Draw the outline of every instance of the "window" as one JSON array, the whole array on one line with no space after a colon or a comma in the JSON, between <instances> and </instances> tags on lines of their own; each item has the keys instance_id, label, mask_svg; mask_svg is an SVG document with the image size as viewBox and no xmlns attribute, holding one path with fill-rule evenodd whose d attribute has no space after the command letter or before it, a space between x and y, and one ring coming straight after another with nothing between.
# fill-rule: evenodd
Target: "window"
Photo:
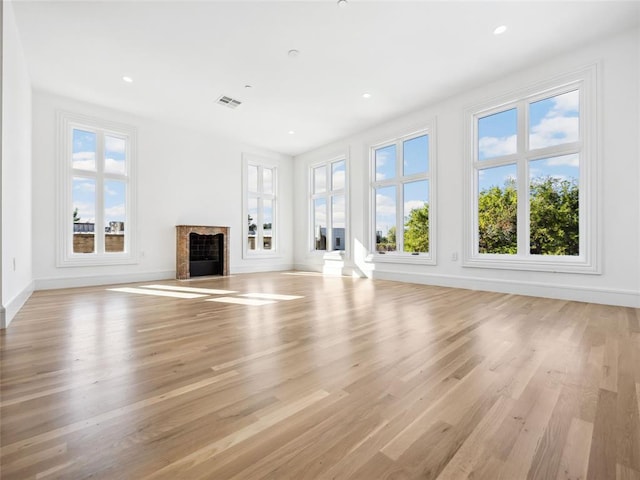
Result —
<instances>
[{"instance_id":1,"label":"window","mask_svg":"<svg viewBox=\"0 0 640 480\"><path fill-rule=\"evenodd\" d=\"M245 244L244 253L249 256L256 255L270 255L276 252L277 238L277 221L276 217L277 205L277 169L275 165L271 165L257 158L245 158L244 165L244 186L246 207L244 212Z\"/></svg>"},{"instance_id":2,"label":"window","mask_svg":"<svg viewBox=\"0 0 640 480\"><path fill-rule=\"evenodd\" d=\"M375 245L375 260L387 261L435 263L434 222L434 184L435 150L432 126L424 130L372 147L371 152L372 171L373 219L372 245Z\"/></svg>"},{"instance_id":3,"label":"window","mask_svg":"<svg viewBox=\"0 0 640 480\"><path fill-rule=\"evenodd\" d=\"M133 203L135 184L133 180L135 161L135 128L68 113L60 112L58 118L60 136L59 141L59 198L58 219L59 231L58 266L68 266L135 263L135 211Z\"/></svg>"},{"instance_id":4,"label":"window","mask_svg":"<svg viewBox=\"0 0 640 480\"><path fill-rule=\"evenodd\" d=\"M346 246L346 159L339 159L310 167L310 187L311 228L312 232L311 239L311 250L328 252L333 251L344 251Z\"/></svg>"},{"instance_id":5,"label":"window","mask_svg":"<svg viewBox=\"0 0 640 480\"><path fill-rule=\"evenodd\" d=\"M470 181L472 194L471 248L465 259L465 265L559 271L595 272L595 224L594 151L594 70L589 70L558 86L528 91L514 101L505 102L496 107L485 108L472 112L473 138Z\"/></svg>"}]
</instances>

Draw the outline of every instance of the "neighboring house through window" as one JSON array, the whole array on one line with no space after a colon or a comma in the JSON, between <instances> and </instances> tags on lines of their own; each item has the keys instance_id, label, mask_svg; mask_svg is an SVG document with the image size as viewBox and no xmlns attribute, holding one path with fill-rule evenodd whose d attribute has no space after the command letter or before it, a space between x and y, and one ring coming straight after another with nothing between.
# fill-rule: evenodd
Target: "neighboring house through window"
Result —
<instances>
[{"instance_id":1,"label":"neighboring house through window","mask_svg":"<svg viewBox=\"0 0 640 480\"><path fill-rule=\"evenodd\" d=\"M265 159L245 155L243 163L244 173L244 182L243 186L245 202L244 215L245 246L244 251L246 256L271 255L275 253L277 248L277 167Z\"/></svg>"},{"instance_id":2,"label":"neighboring house through window","mask_svg":"<svg viewBox=\"0 0 640 480\"><path fill-rule=\"evenodd\" d=\"M59 232L58 266L69 266L132 263L136 261L135 250L135 220L134 195L135 150L136 130L132 127L65 112L58 112L59 138L58 166L59 174L58 226Z\"/></svg>"},{"instance_id":3,"label":"neighboring house through window","mask_svg":"<svg viewBox=\"0 0 640 480\"><path fill-rule=\"evenodd\" d=\"M347 224L346 193L347 178L346 163L345 158L341 158L315 165L310 168L310 183L311 237L311 251L344 251L346 247L346 228Z\"/></svg>"}]
</instances>

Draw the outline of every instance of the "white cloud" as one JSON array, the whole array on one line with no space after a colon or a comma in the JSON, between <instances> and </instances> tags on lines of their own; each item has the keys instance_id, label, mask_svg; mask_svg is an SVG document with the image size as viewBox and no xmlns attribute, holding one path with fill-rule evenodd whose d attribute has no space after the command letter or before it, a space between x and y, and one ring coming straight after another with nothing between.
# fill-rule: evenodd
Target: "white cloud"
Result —
<instances>
[{"instance_id":1,"label":"white cloud","mask_svg":"<svg viewBox=\"0 0 640 480\"><path fill-rule=\"evenodd\" d=\"M124 160L118 160L110 158L105 158L105 171L112 173L124 175L126 172L125 164Z\"/></svg>"},{"instance_id":2,"label":"white cloud","mask_svg":"<svg viewBox=\"0 0 640 480\"><path fill-rule=\"evenodd\" d=\"M555 117L547 116L540 121L540 123L532 127L530 137L530 147L533 149L573 142L579 140L579 117L553 116Z\"/></svg>"},{"instance_id":3,"label":"white cloud","mask_svg":"<svg viewBox=\"0 0 640 480\"><path fill-rule=\"evenodd\" d=\"M343 170L333 171L332 188L335 190L344 188L345 184L345 171Z\"/></svg>"},{"instance_id":4,"label":"white cloud","mask_svg":"<svg viewBox=\"0 0 640 480\"><path fill-rule=\"evenodd\" d=\"M380 181L386 179L386 175L383 173L376 173L376 181Z\"/></svg>"},{"instance_id":5,"label":"white cloud","mask_svg":"<svg viewBox=\"0 0 640 480\"><path fill-rule=\"evenodd\" d=\"M95 152L77 152L72 155L73 168L77 169L88 170L95 170Z\"/></svg>"},{"instance_id":6,"label":"white cloud","mask_svg":"<svg viewBox=\"0 0 640 480\"><path fill-rule=\"evenodd\" d=\"M380 194L376 194L376 214L379 216L395 216L396 210L395 198L394 198Z\"/></svg>"},{"instance_id":7,"label":"white cloud","mask_svg":"<svg viewBox=\"0 0 640 480\"><path fill-rule=\"evenodd\" d=\"M579 167L579 156L576 154L570 154L572 155L567 155L556 157L546 159L546 166L564 166Z\"/></svg>"},{"instance_id":8,"label":"white cloud","mask_svg":"<svg viewBox=\"0 0 640 480\"><path fill-rule=\"evenodd\" d=\"M551 115L555 116L559 115L563 115L567 112L577 112L579 108L579 92L580 91L576 90L571 92L557 96L553 98L554 104L553 110L551 111Z\"/></svg>"},{"instance_id":9,"label":"white cloud","mask_svg":"<svg viewBox=\"0 0 640 480\"><path fill-rule=\"evenodd\" d=\"M105 209L105 217L106 221L123 221L125 216L126 209L124 204L120 204Z\"/></svg>"},{"instance_id":10,"label":"white cloud","mask_svg":"<svg viewBox=\"0 0 640 480\"><path fill-rule=\"evenodd\" d=\"M126 147L126 143L124 139L109 136L105 136L105 148L107 152L118 153L125 153Z\"/></svg>"},{"instance_id":11,"label":"white cloud","mask_svg":"<svg viewBox=\"0 0 640 480\"><path fill-rule=\"evenodd\" d=\"M410 212L415 209L420 209L424 207L425 202L420 200L411 200L404 203L404 211L406 216L409 212Z\"/></svg>"},{"instance_id":12,"label":"white cloud","mask_svg":"<svg viewBox=\"0 0 640 480\"><path fill-rule=\"evenodd\" d=\"M515 153L517 148L517 136L515 135L505 137L483 137L479 139L479 148L480 158L491 158Z\"/></svg>"},{"instance_id":13,"label":"white cloud","mask_svg":"<svg viewBox=\"0 0 640 480\"><path fill-rule=\"evenodd\" d=\"M75 190L84 193L91 193L95 192L95 183L87 181L82 181L80 182L75 182L74 189Z\"/></svg>"}]
</instances>

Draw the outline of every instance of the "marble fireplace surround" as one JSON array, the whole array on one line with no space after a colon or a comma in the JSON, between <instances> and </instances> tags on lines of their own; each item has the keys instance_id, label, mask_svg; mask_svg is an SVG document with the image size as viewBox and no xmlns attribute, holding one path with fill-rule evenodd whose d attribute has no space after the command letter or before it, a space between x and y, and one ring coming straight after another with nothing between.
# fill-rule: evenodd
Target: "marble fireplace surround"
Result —
<instances>
[{"instance_id":1,"label":"marble fireplace surround","mask_svg":"<svg viewBox=\"0 0 640 480\"><path fill-rule=\"evenodd\" d=\"M212 235L223 234L223 268L222 275L229 275L229 227L217 226L176 225L176 278L182 280L191 278L190 273L189 236L192 232L201 235Z\"/></svg>"}]
</instances>

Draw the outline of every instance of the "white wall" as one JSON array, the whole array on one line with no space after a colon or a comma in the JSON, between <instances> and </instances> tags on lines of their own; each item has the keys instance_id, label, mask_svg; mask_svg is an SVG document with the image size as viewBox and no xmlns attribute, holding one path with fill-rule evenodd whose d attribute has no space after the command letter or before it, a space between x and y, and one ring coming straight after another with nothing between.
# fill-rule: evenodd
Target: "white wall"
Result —
<instances>
[{"instance_id":1,"label":"white wall","mask_svg":"<svg viewBox=\"0 0 640 480\"><path fill-rule=\"evenodd\" d=\"M296 157L294 171L296 268L340 272L402 281L553 297L634 306L640 306L639 211L639 146L637 138L639 125L638 52L639 31L633 30L607 39L566 56L554 59L443 101L344 140ZM602 211L601 225L602 229L601 275L534 272L461 267L460 259L463 247L464 150L466 140L464 130L464 111L471 106L528 85L547 80L601 60L601 144L602 190L599 194ZM372 264L365 261L368 234L367 219L370 212L368 178L368 145L416 130L432 117L437 119L438 178L437 199L437 265ZM307 173L309 164L334 157L338 152L349 152L351 254L344 264L310 254L308 250L308 210ZM458 253L458 261L451 260L453 252Z\"/></svg>"},{"instance_id":2,"label":"white wall","mask_svg":"<svg viewBox=\"0 0 640 480\"><path fill-rule=\"evenodd\" d=\"M198 131L174 126L35 90L33 100L33 223L34 235L33 246L34 276L37 289L175 278L175 226L179 224L230 226L230 273L291 269L293 263L292 208L292 159ZM137 227L139 263L134 265L89 267L56 267L56 160L55 156L56 134L55 113L58 109L127 124L137 128L137 187ZM272 259L242 259L242 190L241 177L242 153L250 153L275 160L279 163L280 187L280 257Z\"/></svg>"},{"instance_id":3,"label":"white wall","mask_svg":"<svg viewBox=\"0 0 640 480\"><path fill-rule=\"evenodd\" d=\"M1 297L0 328L6 327L33 291L32 263L31 248L32 241L31 220L32 207L31 198L31 84L11 2L3 2L2 29L2 171L2 246Z\"/></svg>"}]
</instances>

